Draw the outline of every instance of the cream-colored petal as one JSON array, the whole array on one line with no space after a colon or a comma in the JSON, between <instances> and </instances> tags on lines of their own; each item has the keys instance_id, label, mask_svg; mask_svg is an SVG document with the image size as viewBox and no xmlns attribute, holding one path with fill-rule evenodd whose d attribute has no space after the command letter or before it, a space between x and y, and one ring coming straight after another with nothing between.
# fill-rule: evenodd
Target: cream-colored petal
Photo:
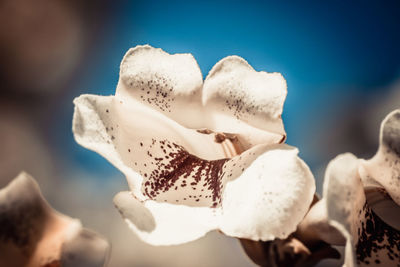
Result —
<instances>
[{"instance_id":1,"label":"cream-colored petal","mask_svg":"<svg viewBox=\"0 0 400 267\"><path fill-rule=\"evenodd\" d=\"M229 181L226 185L222 202L222 218L220 228L227 235L255 240L261 240L265 241L280 238L284 239L294 231L307 212L313 199L315 191L315 184L313 176L308 167L297 155L298 149L285 145L275 145L271 146L259 147L261 154L245 168L243 174L237 178Z\"/></svg>"},{"instance_id":2,"label":"cream-colored petal","mask_svg":"<svg viewBox=\"0 0 400 267\"><path fill-rule=\"evenodd\" d=\"M347 239L346 247L345 262L346 266L368 266L372 265L395 266L399 263L400 247L400 233L381 220L371 209L367 203L362 182L358 170L360 161L354 155L348 154L339 155L339 156L330 162L327 169L324 184L324 196L326 200L328 215L331 225L337 228Z\"/></svg>"},{"instance_id":3,"label":"cream-colored petal","mask_svg":"<svg viewBox=\"0 0 400 267\"><path fill-rule=\"evenodd\" d=\"M380 145L377 153L372 159L363 161L360 167L360 173L362 174L363 180L374 180L386 190L394 201L400 206L400 127L400 109L399 109L392 112L386 117L382 123L380 133Z\"/></svg>"},{"instance_id":4,"label":"cream-colored petal","mask_svg":"<svg viewBox=\"0 0 400 267\"><path fill-rule=\"evenodd\" d=\"M329 163L326 171L323 189L323 196L326 200L326 205L328 216L331 225L339 230L347 240L345 252L345 265L348 267L357 266L356 261L357 260L354 249L358 239L358 230L361 226L361 220L363 219L358 217L363 209L365 202L365 196L363 192L363 186L358 175L358 169L359 161L354 155L347 153L338 156Z\"/></svg>"},{"instance_id":5,"label":"cream-colored petal","mask_svg":"<svg viewBox=\"0 0 400 267\"><path fill-rule=\"evenodd\" d=\"M203 236L208 232L217 228L217 215L220 209L214 209L207 207L193 207L184 205L165 203L161 203L150 200L144 201L140 201L133 196L130 192L120 192L114 198L114 203L117 208L131 229L144 241L153 245L171 245L185 243L199 238Z\"/></svg>"},{"instance_id":6,"label":"cream-colored petal","mask_svg":"<svg viewBox=\"0 0 400 267\"><path fill-rule=\"evenodd\" d=\"M283 106L287 91L286 81L280 73L257 72L243 59L237 56L229 56L218 62L212 69L208 75L204 83L202 100L204 106L207 106L212 119L208 121L209 125L208 127L216 131L220 131L237 133L241 139L241 142L249 146L261 143L278 143L284 140L286 136L281 117Z\"/></svg>"},{"instance_id":7,"label":"cream-colored petal","mask_svg":"<svg viewBox=\"0 0 400 267\"><path fill-rule=\"evenodd\" d=\"M127 177L129 184L136 184L138 179L141 183L141 177L135 173L132 169L126 166L122 158L119 154L114 143L115 137L114 133L114 128L117 125L110 116L106 115L112 110L114 97L101 97L89 95L82 95L74 100L75 107L73 119L73 124L72 128L75 140L82 146L97 152L111 162L115 166L123 172ZM136 191L140 194L141 190L137 186Z\"/></svg>"},{"instance_id":8,"label":"cream-colored petal","mask_svg":"<svg viewBox=\"0 0 400 267\"><path fill-rule=\"evenodd\" d=\"M132 47L125 55L121 63L120 70L120 77L115 96L119 96L124 101L134 105L141 103L171 118L181 124L189 128L199 128L203 127L203 118L201 110L201 92L203 81L202 75L197 63L191 54L175 54L171 55L158 48L154 48L148 45Z\"/></svg>"},{"instance_id":9,"label":"cream-colored petal","mask_svg":"<svg viewBox=\"0 0 400 267\"><path fill-rule=\"evenodd\" d=\"M8 186L0 190L0 266L6 266L10 267L17 266L33 267L42 266L59 266L61 258L68 257L68 254L64 254L63 246L68 243L68 240L75 238L76 234L82 230L79 220L73 219L63 215L53 210L43 198L41 194L38 186L34 179L25 173L21 173L18 177L13 180ZM75 256L81 257L83 253L88 258L103 257L103 261L96 265L89 261L87 266L103 266L105 262L104 251L96 251L92 248L101 243L106 248L108 248L108 244L103 238L97 237L97 241L80 247L80 250L75 253Z\"/></svg>"}]
</instances>

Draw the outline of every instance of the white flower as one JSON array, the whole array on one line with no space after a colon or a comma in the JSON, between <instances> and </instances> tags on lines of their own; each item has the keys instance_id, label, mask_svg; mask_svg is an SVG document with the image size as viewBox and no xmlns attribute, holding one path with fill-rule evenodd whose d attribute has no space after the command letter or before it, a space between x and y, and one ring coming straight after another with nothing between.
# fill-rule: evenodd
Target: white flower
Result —
<instances>
[{"instance_id":1,"label":"white flower","mask_svg":"<svg viewBox=\"0 0 400 267\"><path fill-rule=\"evenodd\" d=\"M323 199L312 208L306 220L311 220L310 217L314 217L315 224L314 229L327 242L338 245L345 245L345 266L399 266L400 260L400 173L400 110L395 110L387 116L382 123L380 137L380 145L377 153L372 159L366 160L359 159L349 153L340 155L330 162L327 168L324 184ZM333 231L327 231L330 226L341 232L341 237ZM324 225L324 220L329 225L324 229L318 226Z\"/></svg>"},{"instance_id":2,"label":"white flower","mask_svg":"<svg viewBox=\"0 0 400 267\"><path fill-rule=\"evenodd\" d=\"M28 267L45 266L98 267L105 266L108 258L110 248L108 242L97 234L87 229L82 228L80 221L63 215L52 209L42 196L39 188L34 179L25 173L22 173L6 187L0 190L0 266L17 267L25 266Z\"/></svg>"},{"instance_id":3,"label":"white flower","mask_svg":"<svg viewBox=\"0 0 400 267\"><path fill-rule=\"evenodd\" d=\"M245 60L236 56L230 56L223 59L214 66L203 83L201 71L191 54L170 54L146 45L133 48L128 51L121 63L119 80L115 96L82 95L76 99L73 126L76 141L83 146L101 154L125 174L131 192L121 192L115 196L114 203L131 228L142 240L155 245L167 245L187 242L201 237L209 231L217 229L230 236L259 240L272 240L276 238L285 238L294 231L308 210L315 190L313 177L308 167L297 155L298 149L282 144L286 136L281 118L281 114L286 93L286 82L279 73L256 72Z\"/></svg>"}]
</instances>

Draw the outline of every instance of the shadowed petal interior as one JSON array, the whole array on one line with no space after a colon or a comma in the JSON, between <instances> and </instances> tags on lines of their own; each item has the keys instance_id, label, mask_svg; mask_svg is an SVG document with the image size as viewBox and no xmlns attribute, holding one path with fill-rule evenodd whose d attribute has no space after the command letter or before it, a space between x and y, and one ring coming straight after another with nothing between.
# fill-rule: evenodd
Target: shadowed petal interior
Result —
<instances>
[{"instance_id":1,"label":"shadowed petal interior","mask_svg":"<svg viewBox=\"0 0 400 267\"><path fill-rule=\"evenodd\" d=\"M400 205L400 131L400 110L396 110L387 115L387 116L382 123L380 133L380 143L378 151L373 158L362 162L360 173L364 176L369 177L365 179L375 180L379 185L385 189L393 200L398 205Z\"/></svg>"}]
</instances>

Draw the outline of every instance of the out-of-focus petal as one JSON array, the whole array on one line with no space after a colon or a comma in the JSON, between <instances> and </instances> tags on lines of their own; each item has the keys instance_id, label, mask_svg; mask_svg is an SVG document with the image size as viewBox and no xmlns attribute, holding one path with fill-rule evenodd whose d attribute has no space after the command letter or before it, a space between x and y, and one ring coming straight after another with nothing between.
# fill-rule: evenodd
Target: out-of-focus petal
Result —
<instances>
[{"instance_id":1,"label":"out-of-focus petal","mask_svg":"<svg viewBox=\"0 0 400 267\"><path fill-rule=\"evenodd\" d=\"M321 240L329 244L334 245L339 245L344 246L346 241L342 234L335 228L330 225L328 221L329 219L327 213L326 204L326 200L327 199L323 198L313 205L302 222L299 224L298 229L296 232L296 237L299 237L299 239L307 243L312 243Z\"/></svg>"},{"instance_id":2,"label":"out-of-focus petal","mask_svg":"<svg viewBox=\"0 0 400 267\"><path fill-rule=\"evenodd\" d=\"M60 261L62 267L99 267L106 266L109 258L110 250L110 245L104 238L100 236L96 233L90 230L80 227L74 231L67 236L61 248L61 257Z\"/></svg>"},{"instance_id":3,"label":"out-of-focus petal","mask_svg":"<svg viewBox=\"0 0 400 267\"><path fill-rule=\"evenodd\" d=\"M11 182L8 186L0 190L0 266L20 266L32 267L41 266L58 266L62 263L61 258L86 258L87 266L104 266L109 248L107 241L95 234L96 242L86 242L86 246L80 246L80 250L74 250L75 244L71 243L83 230L79 221L68 217L53 210L44 199L41 194L38 186L34 179L25 173L21 173L18 177ZM102 249L94 249L95 247L101 245ZM95 259L103 258L95 262L90 259Z\"/></svg>"},{"instance_id":4,"label":"out-of-focus petal","mask_svg":"<svg viewBox=\"0 0 400 267\"><path fill-rule=\"evenodd\" d=\"M396 204L400 206L400 126L400 110L396 110L387 115L387 116L382 123L380 133L380 145L377 153L372 159L362 162L360 168L360 173L363 179L368 181L372 180L385 189Z\"/></svg>"},{"instance_id":5,"label":"out-of-focus petal","mask_svg":"<svg viewBox=\"0 0 400 267\"><path fill-rule=\"evenodd\" d=\"M337 228L343 235L347 239L345 251L345 265L350 267L359 265L361 266L376 265L380 264L384 266L397 266L399 261L400 249L400 233L396 230L381 220L371 209L367 203L362 182L358 172L359 166L359 161L353 154L344 154L337 157L329 163L326 173L324 184L324 196L326 199L327 210L331 225Z\"/></svg>"}]
</instances>

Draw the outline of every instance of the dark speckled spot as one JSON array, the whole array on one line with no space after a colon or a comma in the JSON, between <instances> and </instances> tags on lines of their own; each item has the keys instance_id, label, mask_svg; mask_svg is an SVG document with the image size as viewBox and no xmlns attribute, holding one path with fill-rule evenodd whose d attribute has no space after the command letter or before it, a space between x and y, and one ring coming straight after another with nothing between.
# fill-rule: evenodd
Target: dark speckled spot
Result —
<instances>
[{"instance_id":1,"label":"dark speckled spot","mask_svg":"<svg viewBox=\"0 0 400 267\"><path fill-rule=\"evenodd\" d=\"M359 236L356 246L356 255L358 264L362 263L367 264L373 263L376 265L384 262L400 263L400 232L388 225L383 221L371 210L367 204L365 204L362 211L366 218L361 223L361 229L358 229ZM381 254L383 250L385 253Z\"/></svg>"},{"instance_id":2,"label":"dark speckled spot","mask_svg":"<svg viewBox=\"0 0 400 267\"><path fill-rule=\"evenodd\" d=\"M196 198L195 202L199 202L200 195L205 199L208 197L200 193L203 186L209 192L210 206L215 207L221 202L221 193L223 185L221 180L224 174L223 167L225 163L228 159L212 160L210 161L201 159L189 153L182 147L166 140L158 141L160 147L171 147L167 153L162 157L154 157L154 161L155 169L148 174L141 174L146 178L143 186L143 190L145 195L154 200L159 200L160 195L169 191L175 191L181 189L185 190L189 185L192 190L194 195L197 191L199 195L193 196L189 195L188 198ZM197 186L200 186L198 191ZM175 200L170 200L175 202Z\"/></svg>"},{"instance_id":3,"label":"dark speckled spot","mask_svg":"<svg viewBox=\"0 0 400 267\"><path fill-rule=\"evenodd\" d=\"M150 105L157 108L161 111L166 112L171 112L172 105L175 99L174 97L173 90L174 83L170 80L165 77L161 77L156 73L141 73L133 77L125 78L124 80L126 85L131 88L135 89L137 95L144 104Z\"/></svg>"}]
</instances>

